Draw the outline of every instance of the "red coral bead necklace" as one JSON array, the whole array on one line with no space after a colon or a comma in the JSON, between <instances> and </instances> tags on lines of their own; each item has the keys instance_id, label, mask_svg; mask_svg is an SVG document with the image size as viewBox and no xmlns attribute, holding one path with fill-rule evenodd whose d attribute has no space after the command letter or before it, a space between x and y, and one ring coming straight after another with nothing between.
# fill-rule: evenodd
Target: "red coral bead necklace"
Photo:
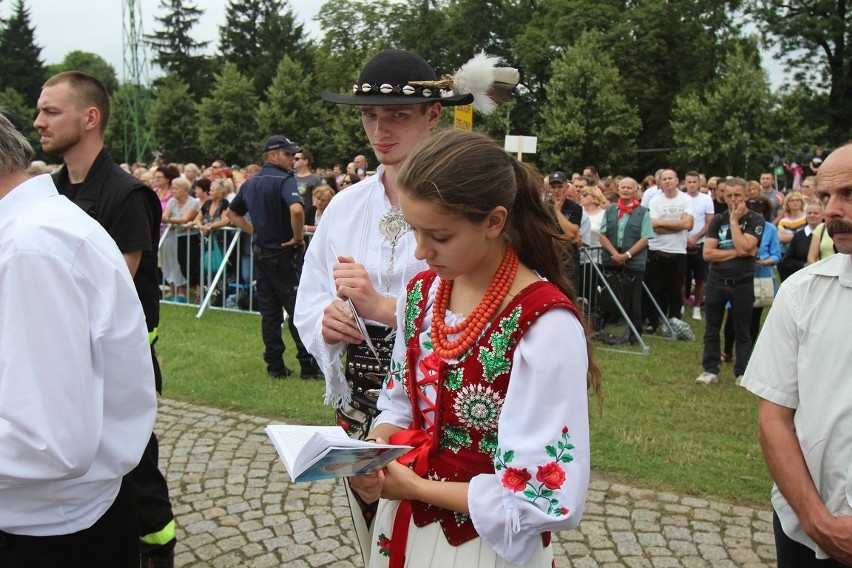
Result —
<instances>
[{"instance_id":1,"label":"red coral bead necklace","mask_svg":"<svg viewBox=\"0 0 852 568\"><path fill-rule=\"evenodd\" d=\"M507 248L500 265L482 299L473 311L459 324L452 326L446 325L445 318L453 285L453 280L440 280L433 305L431 338L434 352L443 359L456 359L471 348L489 321L493 318L512 286L518 269L518 254L511 246ZM451 341L447 337L452 334L459 334L455 340Z\"/></svg>"}]
</instances>

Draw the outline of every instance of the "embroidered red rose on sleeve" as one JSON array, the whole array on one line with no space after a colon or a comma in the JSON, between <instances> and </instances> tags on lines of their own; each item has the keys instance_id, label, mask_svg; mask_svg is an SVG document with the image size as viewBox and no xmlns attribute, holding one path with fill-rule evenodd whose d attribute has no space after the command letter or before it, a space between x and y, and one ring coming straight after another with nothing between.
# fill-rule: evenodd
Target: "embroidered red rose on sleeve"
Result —
<instances>
[{"instance_id":1,"label":"embroidered red rose on sleeve","mask_svg":"<svg viewBox=\"0 0 852 568\"><path fill-rule=\"evenodd\" d=\"M507 488L514 492L518 492L523 491L526 487L527 482L532 478L531 474L525 469L519 469L511 467L508 467L504 473L502 479L502 484Z\"/></svg>"},{"instance_id":2,"label":"embroidered red rose on sleeve","mask_svg":"<svg viewBox=\"0 0 852 568\"><path fill-rule=\"evenodd\" d=\"M551 462L549 463L538 467L536 479L544 484L548 489L555 490L560 488L564 483L566 478L564 470L555 462Z\"/></svg>"}]
</instances>

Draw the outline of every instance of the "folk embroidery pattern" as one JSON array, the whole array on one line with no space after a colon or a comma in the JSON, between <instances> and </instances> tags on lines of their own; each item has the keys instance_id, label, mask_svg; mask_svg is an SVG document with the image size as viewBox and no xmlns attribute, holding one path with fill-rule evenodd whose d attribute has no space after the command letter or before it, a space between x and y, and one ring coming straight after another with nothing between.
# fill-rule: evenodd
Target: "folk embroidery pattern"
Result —
<instances>
[{"instance_id":1,"label":"folk embroidery pattern","mask_svg":"<svg viewBox=\"0 0 852 568\"><path fill-rule=\"evenodd\" d=\"M484 346L479 351L479 361L483 366L484 378L487 382L491 382L498 376L509 371L511 367L511 363L506 355L508 349L511 336L517 328L522 308L518 306L506 317L501 319L499 323L500 331L494 331L489 340L491 348Z\"/></svg>"},{"instance_id":2,"label":"folk embroidery pattern","mask_svg":"<svg viewBox=\"0 0 852 568\"><path fill-rule=\"evenodd\" d=\"M412 287L407 296L406 300L405 315L404 338L406 343L413 337L417 330L415 322L421 312L420 303L422 299L422 282L417 281Z\"/></svg>"},{"instance_id":3,"label":"folk embroidery pattern","mask_svg":"<svg viewBox=\"0 0 852 568\"><path fill-rule=\"evenodd\" d=\"M456 369L452 369L448 371L445 386L448 390L452 391L456 391L462 387L463 383L463 371L461 367Z\"/></svg>"},{"instance_id":4,"label":"folk embroidery pattern","mask_svg":"<svg viewBox=\"0 0 852 568\"><path fill-rule=\"evenodd\" d=\"M504 451L497 449L495 462L495 470L504 471L501 481L506 488L516 493L521 492L530 501L535 503L542 498L547 504L547 514L556 517L564 516L570 513L569 509L560 505L559 499L553 497L554 491L561 489L567 479L561 465L573 461L573 456L568 452L576 447L571 443L567 425L562 430L561 438L557 441L556 445L547 445L544 452L554 460L538 466L535 477L536 483L532 482L532 473L525 468L517 468L507 465L513 461L515 452L511 450Z\"/></svg>"},{"instance_id":5,"label":"folk embroidery pattern","mask_svg":"<svg viewBox=\"0 0 852 568\"><path fill-rule=\"evenodd\" d=\"M461 388L456 397L454 404L454 410L460 421L467 427L482 431L495 429L503 403L500 393L494 391L490 386L478 385L469 385Z\"/></svg>"},{"instance_id":6,"label":"folk embroidery pattern","mask_svg":"<svg viewBox=\"0 0 852 568\"><path fill-rule=\"evenodd\" d=\"M390 557L391 541L384 533L380 533L376 545L378 546L378 550L380 554L386 557Z\"/></svg>"},{"instance_id":7,"label":"folk embroidery pattern","mask_svg":"<svg viewBox=\"0 0 852 568\"><path fill-rule=\"evenodd\" d=\"M469 432L464 428L452 426L445 426L442 431L441 442L441 446L446 448L456 453L462 448L468 448L472 445L472 440Z\"/></svg>"}]
</instances>

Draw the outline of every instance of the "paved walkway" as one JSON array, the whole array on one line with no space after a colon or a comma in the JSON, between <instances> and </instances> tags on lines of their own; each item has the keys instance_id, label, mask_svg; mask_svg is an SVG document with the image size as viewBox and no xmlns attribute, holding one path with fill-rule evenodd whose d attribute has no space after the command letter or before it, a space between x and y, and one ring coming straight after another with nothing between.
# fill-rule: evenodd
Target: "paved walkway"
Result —
<instances>
[{"instance_id":1,"label":"paved walkway","mask_svg":"<svg viewBox=\"0 0 852 568\"><path fill-rule=\"evenodd\" d=\"M160 436L162 465L167 473L178 526L177 567L251 567L324 567L355 568L361 566L345 496L339 482L291 483L263 429L268 420L227 411L162 399L156 433ZM586 512L578 530L554 535L556 566L562 568L701 568L761 568L775 565L770 509L756 509L626 486L595 478L591 485Z\"/></svg>"}]
</instances>

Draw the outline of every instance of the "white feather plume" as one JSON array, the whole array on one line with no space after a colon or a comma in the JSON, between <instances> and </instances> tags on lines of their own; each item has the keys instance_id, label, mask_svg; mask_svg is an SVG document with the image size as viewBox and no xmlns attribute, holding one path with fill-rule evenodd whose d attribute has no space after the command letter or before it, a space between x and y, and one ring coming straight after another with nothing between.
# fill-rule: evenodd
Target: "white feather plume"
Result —
<instances>
[{"instance_id":1,"label":"white feather plume","mask_svg":"<svg viewBox=\"0 0 852 568\"><path fill-rule=\"evenodd\" d=\"M486 54L483 50L458 69L454 76L453 94L457 95L470 93L474 95L473 105L476 110L482 114L486 115L493 111L496 106L495 101L489 96L489 92L495 80L495 74L500 57Z\"/></svg>"}]
</instances>

